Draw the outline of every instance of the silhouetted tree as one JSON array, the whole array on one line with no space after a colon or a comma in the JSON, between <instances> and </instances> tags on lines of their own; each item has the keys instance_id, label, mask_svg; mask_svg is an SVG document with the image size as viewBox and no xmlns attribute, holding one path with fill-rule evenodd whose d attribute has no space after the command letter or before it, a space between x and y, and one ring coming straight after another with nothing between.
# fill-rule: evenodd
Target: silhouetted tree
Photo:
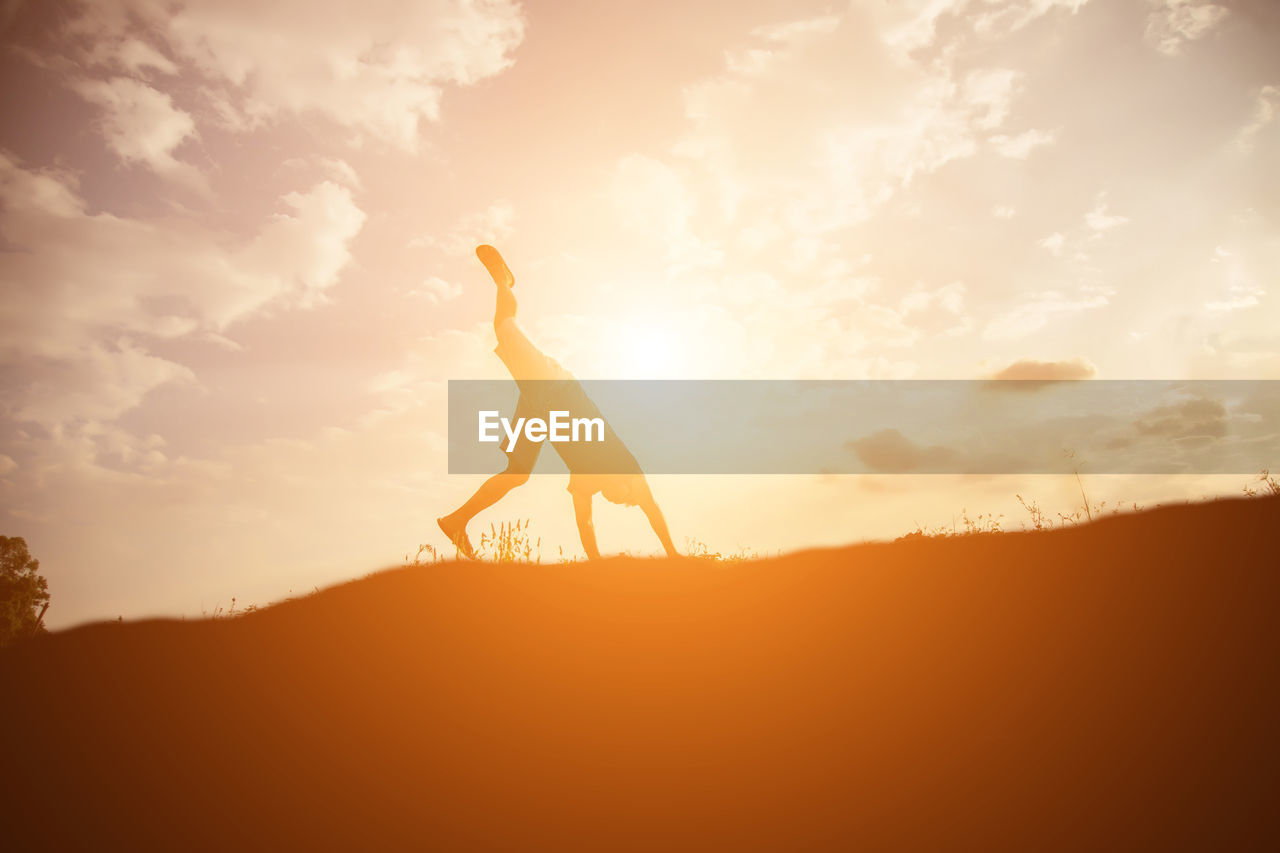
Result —
<instances>
[{"instance_id":1,"label":"silhouetted tree","mask_svg":"<svg viewBox=\"0 0 1280 853\"><path fill-rule=\"evenodd\" d=\"M18 639L44 630L41 617L50 600L46 579L38 573L39 564L29 553L27 545L23 537L0 537L0 647L6 646Z\"/></svg>"}]
</instances>

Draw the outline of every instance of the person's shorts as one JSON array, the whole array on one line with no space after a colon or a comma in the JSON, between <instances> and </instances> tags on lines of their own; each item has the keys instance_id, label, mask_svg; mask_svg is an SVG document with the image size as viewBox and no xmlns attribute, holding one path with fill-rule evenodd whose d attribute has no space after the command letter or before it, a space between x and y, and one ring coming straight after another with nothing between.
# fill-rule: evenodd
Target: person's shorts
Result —
<instances>
[{"instance_id":1,"label":"person's shorts","mask_svg":"<svg viewBox=\"0 0 1280 853\"><path fill-rule=\"evenodd\" d=\"M511 450L503 448L508 460L507 469L508 473L518 473L527 474L531 473L538 459L543 443L525 440L522 435ZM519 424L519 419L535 417L548 418L548 413L543 406L537 404L528 396L522 393L518 399L513 421Z\"/></svg>"},{"instance_id":2,"label":"person's shorts","mask_svg":"<svg viewBox=\"0 0 1280 853\"><path fill-rule=\"evenodd\" d=\"M591 496L598 492L607 500L616 504L632 506L642 505L649 494L649 488L644 474L583 474L571 473L567 490L573 495Z\"/></svg>"},{"instance_id":3,"label":"person's shorts","mask_svg":"<svg viewBox=\"0 0 1280 853\"><path fill-rule=\"evenodd\" d=\"M573 495L592 496L598 492L611 503L632 506L643 505L649 494L648 482L642 473L628 474L587 474L571 472L567 490ZM544 443L521 440L511 451L505 451L508 459L507 473L532 473ZM545 415L522 394L517 405L515 418Z\"/></svg>"},{"instance_id":4,"label":"person's shorts","mask_svg":"<svg viewBox=\"0 0 1280 853\"><path fill-rule=\"evenodd\" d=\"M574 380L572 373L543 353L531 342L514 318L507 318L495 328L498 344L494 350L517 382L524 380L539 381ZM637 505L643 504L649 493L647 481L619 441L615 451L619 447L636 473L593 474L573 473L570 457L565 460L572 468L568 490L573 494L593 495L598 492L614 504ZM561 407L563 386L546 388L543 393L520 393L513 420L536 418L548 419L551 407ZM511 451L505 451L508 458L507 472L532 473L544 443L520 440Z\"/></svg>"}]
</instances>

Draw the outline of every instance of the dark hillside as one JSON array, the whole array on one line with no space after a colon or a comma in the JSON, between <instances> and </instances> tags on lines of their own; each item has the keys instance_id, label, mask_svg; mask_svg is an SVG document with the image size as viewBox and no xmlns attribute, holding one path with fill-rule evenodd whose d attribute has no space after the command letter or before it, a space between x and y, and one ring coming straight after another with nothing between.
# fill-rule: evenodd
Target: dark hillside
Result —
<instances>
[{"instance_id":1,"label":"dark hillside","mask_svg":"<svg viewBox=\"0 0 1280 853\"><path fill-rule=\"evenodd\" d=\"M544 566L449 564L393 570L231 620L91 625L39 639L0 657L0 752L5 788L0 801L0 847L24 849L632 849L1137 848L1264 849L1280 844L1280 558L1280 497L1169 507L1059 531L902 541L804 553L747 564L623 560Z\"/></svg>"}]
</instances>

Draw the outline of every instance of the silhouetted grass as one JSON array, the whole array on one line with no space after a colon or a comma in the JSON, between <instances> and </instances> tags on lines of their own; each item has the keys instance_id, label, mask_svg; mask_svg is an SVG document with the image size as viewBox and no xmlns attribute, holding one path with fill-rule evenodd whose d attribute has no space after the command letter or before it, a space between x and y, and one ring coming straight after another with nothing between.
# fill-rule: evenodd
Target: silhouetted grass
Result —
<instances>
[{"instance_id":1,"label":"silhouetted grass","mask_svg":"<svg viewBox=\"0 0 1280 853\"><path fill-rule=\"evenodd\" d=\"M496 563L542 565L541 538L531 534L531 518L490 523L490 530L481 534L476 552L478 559ZM1035 500L1028 500L1019 493L1014 496L1027 514L1017 529L1037 531L1071 527L1110 515L1139 511L1143 508L1136 502L1100 502L1092 505L1077 472L1083 505L1067 512L1046 510ZM1005 513L981 513L972 516L963 507L958 516L953 516L950 525L925 526L916 521L916 529L895 539L899 541L925 537L942 538L1007 532ZM690 558L725 564L738 564L781 554L767 555L745 545L733 551L713 551L705 541L686 536L684 555ZM1265 468L1241 489L1246 497L1280 496L1280 481ZM444 562L446 558L436 546L423 542L412 556L405 554L404 563L411 566L435 565ZM211 612L202 608L201 617L209 619L233 618L258 611L256 603L240 609L233 596L227 609L218 604ZM559 545L554 563L563 564L578 562L580 557L566 555L564 547ZM637 556L628 551L622 556Z\"/></svg>"}]
</instances>

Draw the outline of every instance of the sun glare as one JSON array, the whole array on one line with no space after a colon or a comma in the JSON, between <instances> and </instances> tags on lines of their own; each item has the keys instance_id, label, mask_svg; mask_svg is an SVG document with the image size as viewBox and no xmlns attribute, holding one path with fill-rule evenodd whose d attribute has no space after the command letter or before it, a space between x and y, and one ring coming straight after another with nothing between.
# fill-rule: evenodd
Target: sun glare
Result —
<instances>
[{"instance_id":1,"label":"sun glare","mask_svg":"<svg viewBox=\"0 0 1280 853\"><path fill-rule=\"evenodd\" d=\"M673 378L681 369L683 362L680 343L673 331L661 323L644 321L629 321L621 328L617 337L613 343L617 373L620 378L639 379L662 378Z\"/></svg>"}]
</instances>

